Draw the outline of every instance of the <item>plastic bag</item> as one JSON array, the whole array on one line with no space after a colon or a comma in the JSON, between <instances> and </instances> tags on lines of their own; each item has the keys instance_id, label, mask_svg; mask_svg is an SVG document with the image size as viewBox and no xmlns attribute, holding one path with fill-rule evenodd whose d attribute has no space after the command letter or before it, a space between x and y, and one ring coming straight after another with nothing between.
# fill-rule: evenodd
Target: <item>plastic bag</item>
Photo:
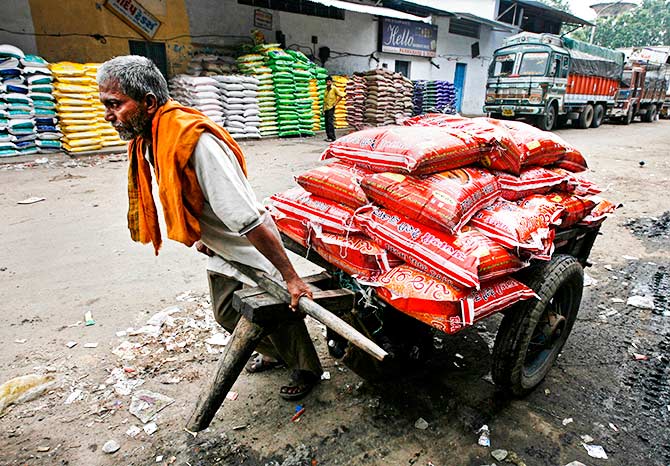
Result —
<instances>
[{"instance_id":1,"label":"plastic bag","mask_svg":"<svg viewBox=\"0 0 670 466\"><path fill-rule=\"evenodd\" d=\"M448 281L439 281L407 265L400 265L377 279L380 286L375 293L384 301L399 310L446 333L454 333L472 324L521 300L536 298L536 294L531 289L512 278L504 278L482 284L480 291L473 290Z\"/></svg>"},{"instance_id":2,"label":"plastic bag","mask_svg":"<svg viewBox=\"0 0 670 466\"><path fill-rule=\"evenodd\" d=\"M378 173L364 177L361 186L369 199L380 205L409 218L430 226L441 229L453 234L470 219L475 212L493 203L500 196L500 188L496 177L486 170L475 168L466 168L447 171L420 178L393 173Z\"/></svg>"},{"instance_id":3,"label":"plastic bag","mask_svg":"<svg viewBox=\"0 0 670 466\"><path fill-rule=\"evenodd\" d=\"M464 133L453 133L442 128L430 127L394 127L390 126L366 129L346 135L331 143L321 156L322 160L334 157L348 161L363 168L378 172L388 171L401 173L426 174L467 166L477 162L480 157L480 149L478 141Z\"/></svg>"}]
</instances>

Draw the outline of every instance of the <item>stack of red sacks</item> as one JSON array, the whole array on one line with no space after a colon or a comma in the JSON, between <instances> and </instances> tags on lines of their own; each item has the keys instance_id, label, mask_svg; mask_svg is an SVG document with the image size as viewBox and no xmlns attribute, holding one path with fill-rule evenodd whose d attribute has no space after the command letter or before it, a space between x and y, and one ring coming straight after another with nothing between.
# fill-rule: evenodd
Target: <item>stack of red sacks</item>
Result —
<instances>
[{"instance_id":1,"label":"stack of red sacks","mask_svg":"<svg viewBox=\"0 0 670 466\"><path fill-rule=\"evenodd\" d=\"M296 178L300 186L271 197L271 211L280 230L303 246L311 248L337 268L375 287L377 296L399 310L450 334L518 301L535 297L534 292L509 275L527 265L530 259L551 259L555 230L578 224L595 228L614 210L614 205L595 196L600 192L593 184L575 175L588 167L580 152L556 135L519 122L429 114L407 120L403 126L373 128L349 134L330 144L321 159L338 158L334 163L307 171Z\"/></svg>"}]
</instances>

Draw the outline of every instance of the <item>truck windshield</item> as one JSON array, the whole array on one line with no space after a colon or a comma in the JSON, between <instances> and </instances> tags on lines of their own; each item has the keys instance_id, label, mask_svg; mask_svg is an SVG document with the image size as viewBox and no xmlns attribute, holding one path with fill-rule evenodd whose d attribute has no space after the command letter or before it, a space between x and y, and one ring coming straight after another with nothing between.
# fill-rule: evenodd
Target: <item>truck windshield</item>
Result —
<instances>
[{"instance_id":1,"label":"truck windshield","mask_svg":"<svg viewBox=\"0 0 670 466\"><path fill-rule=\"evenodd\" d=\"M496 56L491 69L490 75L495 77L502 76L508 76L512 74L514 67L515 58L515 54L505 54Z\"/></svg>"},{"instance_id":2,"label":"truck windshield","mask_svg":"<svg viewBox=\"0 0 670 466\"><path fill-rule=\"evenodd\" d=\"M631 87L632 77L632 71L626 70L623 73L621 80L622 87L629 88Z\"/></svg>"},{"instance_id":3,"label":"truck windshield","mask_svg":"<svg viewBox=\"0 0 670 466\"><path fill-rule=\"evenodd\" d=\"M549 56L548 52L529 52L523 54L519 70L519 76L544 76L546 72L547 64Z\"/></svg>"}]
</instances>

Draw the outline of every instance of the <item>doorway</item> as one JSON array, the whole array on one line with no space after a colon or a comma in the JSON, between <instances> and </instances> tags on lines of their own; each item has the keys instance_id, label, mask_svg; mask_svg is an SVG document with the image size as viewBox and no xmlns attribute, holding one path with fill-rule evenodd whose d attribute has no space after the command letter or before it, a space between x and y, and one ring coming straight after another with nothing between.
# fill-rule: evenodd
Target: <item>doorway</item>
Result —
<instances>
[{"instance_id":1,"label":"doorway","mask_svg":"<svg viewBox=\"0 0 670 466\"><path fill-rule=\"evenodd\" d=\"M130 54L135 55L143 56L152 60L156 65L166 79L168 79L167 68L167 60L165 43L161 42L138 41L134 40L129 40L129 48Z\"/></svg>"},{"instance_id":2,"label":"doorway","mask_svg":"<svg viewBox=\"0 0 670 466\"><path fill-rule=\"evenodd\" d=\"M456 112L461 113L465 82L467 65L462 63L457 63L456 65L454 77L454 85L456 93Z\"/></svg>"}]
</instances>

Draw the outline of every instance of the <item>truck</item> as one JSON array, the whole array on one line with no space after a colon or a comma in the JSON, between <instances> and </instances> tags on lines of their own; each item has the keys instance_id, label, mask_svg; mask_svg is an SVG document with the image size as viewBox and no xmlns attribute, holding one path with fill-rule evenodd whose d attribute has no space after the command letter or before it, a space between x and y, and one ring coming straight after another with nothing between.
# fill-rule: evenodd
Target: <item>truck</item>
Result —
<instances>
[{"instance_id":1,"label":"truck","mask_svg":"<svg viewBox=\"0 0 670 466\"><path fill-rule=\"evenodd\" d=\"M635 47L637 48L618 49L626 54L626 60L621 82L615 98L615 105L609 109L608 116L611 120L629 124L638 116L642 122L653 122L663 111L663 107L667 98L669 65L670 47Z\"/></svg>"},{"instance_id":2,"label":"truck","mask_svg":"<svg viewBox=\"0 0 670 466\"><path fill-rule=\"evenodd\" d=\"M540 34L524 32L505 39L502 47L495 51L489 70L484 111L494 118L525 118L544 130L551 130L559 120L564 121L570 120L579 128L599 127L614 104L623 73L625 56L623 52L585 43L574 39L545 33Z\"/></svg>"}]
</instances>

